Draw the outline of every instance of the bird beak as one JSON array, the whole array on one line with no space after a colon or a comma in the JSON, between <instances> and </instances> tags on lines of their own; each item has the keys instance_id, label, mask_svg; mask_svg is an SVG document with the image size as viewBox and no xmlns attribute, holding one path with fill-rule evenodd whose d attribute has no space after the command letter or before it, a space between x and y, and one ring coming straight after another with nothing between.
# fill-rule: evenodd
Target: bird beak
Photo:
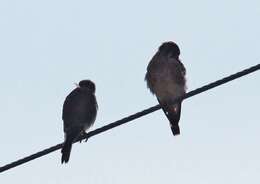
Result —
<instances>
[{"instance_id":1,"label":"bird beak","mask_svg":"<svg viewBox=\"0 0 260 184\"><path fill-rule=\"evenodd\" d=\"M78 83L74 83L77 88L81 88L80 87Z\"/></svg>"}]
</instances>

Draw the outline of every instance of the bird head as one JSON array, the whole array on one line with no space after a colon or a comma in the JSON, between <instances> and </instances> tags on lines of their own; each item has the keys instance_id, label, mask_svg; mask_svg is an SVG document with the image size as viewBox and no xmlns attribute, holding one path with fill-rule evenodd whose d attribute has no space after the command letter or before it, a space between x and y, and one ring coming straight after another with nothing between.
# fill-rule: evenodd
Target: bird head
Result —
<instances>
[{"instance_id":1,"label":"bird head","mask_svg":"<svg viewBox=\"0 0 260 184\"><path fill-rule=\"evenodd\" d=\"M77 86L77 87L84 88L88 89L89 90L93 93L95 93L95 84L90 80L84 80L80 81L78 85Z\"/></svg>"},{"instance_id":2,"label":"bird head","mask_svg":"<svg viewBox=\"0 0 260 184\"><path fill-rule=\"evenodd\" d=\"M180 50L177 44L171 41L167 42L164 42L159 48L159 52L164 54L168 56L168 57L172 57L178 59L180 54Z\"/></svg>"}]
</instances>

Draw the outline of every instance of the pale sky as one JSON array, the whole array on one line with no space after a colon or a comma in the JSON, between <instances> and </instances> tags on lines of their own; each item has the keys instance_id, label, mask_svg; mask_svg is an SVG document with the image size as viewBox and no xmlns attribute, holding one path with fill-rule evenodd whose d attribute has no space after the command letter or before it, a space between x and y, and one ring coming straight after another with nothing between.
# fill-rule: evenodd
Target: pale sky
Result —
<instances>
[{"instance_id":1,"label":"pale sky","mask_svg":"<svg viewBox=\"0 0 260 184\"><path fill-rule=\"evenodd\" d=\"M0 166L54 145L63 141L63 123L61 117L62 105L66 96L75 87L73 83L85 79L92 79L96 84L96 94L99 106L98 116L92 130L156 104L156 99L146 87L144 80L147 64L162 42L171 40L179 44L181 51L181 59L187 69L188 91L256 64L260 62L259 42L260 28L259 22L260 12L260 1L252 0L186 1L114 1L67 1L1 0L0 5L0 81L2 85L0 96L1 127L0 132L1 155ZM243 183L260 184L260 128L259 115L260 71L184 101L180 124L181 136L173 137L167 120L161 110L92 138L86 143L74 144L69 164L65 165L60 164L61 155L58 151L0 174L0 183L55 184L59 183L120 184L144 183L155 184L161 183L168 184L176 183L181 184L192 183L196 184Z\"/></svg>"}]
</instances>

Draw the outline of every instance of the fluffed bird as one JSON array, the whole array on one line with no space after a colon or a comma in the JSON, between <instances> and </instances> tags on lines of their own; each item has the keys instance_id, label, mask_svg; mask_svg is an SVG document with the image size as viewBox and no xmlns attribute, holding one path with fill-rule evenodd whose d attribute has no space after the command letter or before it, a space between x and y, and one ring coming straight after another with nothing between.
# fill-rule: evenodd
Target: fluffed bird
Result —
<instances>
[{"instance_id":1,"label":"fluffed bird","mask_svg":"<svg viewBox=\"0 0 260 184\"><path fill-rule=\"evenodd\" d=\"M145 79L147 83L147 87L150 89L151 93L155 94L159 103L162 107L163 111L168 119L170 123L171 129L174 136L180 134L179 122L181 113L181 106L182 102L177 103L172 105L174 99L183 95L186 93L186 80L185 76L186 74L186 70L179 58L180 50L177 44L171 41L163 43L158 50L149 63L147 68L147 72L145 76Z\"/></svg>"},{"instance_id":2,"label":"fluffed bird","mask_svg":"<svg viewBox=\"0 0 260 184\"><path fill-rule=\"evenodd\" d=\"M63 110L62 115L65 138L61 152L62 154L61 163L66 163L69 161L72 145L74 141L82 135L86 133L85 131L90 128L93 124L96 118L97 112L98 107L95 95L95 85L92 81L88 80L82 80L72 92L67 96L63 105Z\"/></svg>"}]
</instances>

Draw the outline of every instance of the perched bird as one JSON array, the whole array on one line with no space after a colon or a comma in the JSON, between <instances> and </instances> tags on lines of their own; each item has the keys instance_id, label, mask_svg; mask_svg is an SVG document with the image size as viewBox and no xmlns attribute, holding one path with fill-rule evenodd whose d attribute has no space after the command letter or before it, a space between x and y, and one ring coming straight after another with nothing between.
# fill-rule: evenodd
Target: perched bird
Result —
<instances>
[{"instance_id":1,"label":"perched bird","mask_svg":"<svg viewBox=\"0 0 260 184\"><path fill-rule=\"evenodd\" d=\"M98 106L96 101L95 92L95 85L92 81L88 80L83 80L78 83L76 90L75 89L67 96L63 105L63 110L62 115L63 123L64 127L65 139L61 152L62 154L61 163L65 162L66 164L69 160L70 154L73 142L80 136L84 134L86 130L92 126L96 118L97 110Z\"/></svg>"},{"instance_id":2,"label":"perched bird","mask_svg":"<svg viewBox=\"0 0 260 184\"><path fill-rule=\"evenodd\" d=\"M171 129L174 136L180 134L179 123L181 111L181 102L172 105L174 99L183 95L186 93L186 81L185 77L186 73L186 70L184 66L181 62L179 58L180 53L180 49L176 43L169 41L171 42L166 42L162 44L157 52L153 57L150 62L147 68L147 72L145 76L145 79L147 83L147 86L153 94L155 94L164 112L170 123Z\"/></svg>"}]
</instances>

